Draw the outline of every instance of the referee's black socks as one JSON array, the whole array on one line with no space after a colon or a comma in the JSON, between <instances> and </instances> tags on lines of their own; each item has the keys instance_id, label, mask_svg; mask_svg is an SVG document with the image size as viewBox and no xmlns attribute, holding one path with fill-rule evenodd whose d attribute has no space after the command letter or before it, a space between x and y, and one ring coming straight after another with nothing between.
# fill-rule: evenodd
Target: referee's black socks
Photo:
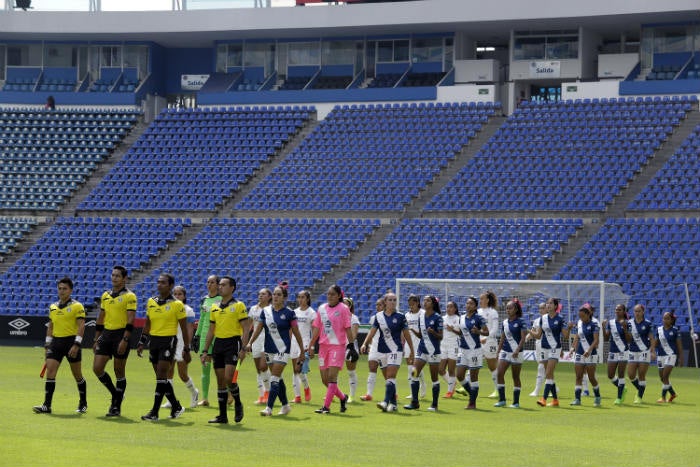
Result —
<instances>
[{"instance_id":1,"label":"referee's black socks","mask_svg":"<svg viewBox=\"0 0 700 467\"><path fill-rule=\"evenodd\" d=\"M117 395L116 394L116 389L109 374L105 372L100 376L98 376L98 378L103 385L109 390L111 394L113 399L116 399Z\"/></svg>"}]
</instances>

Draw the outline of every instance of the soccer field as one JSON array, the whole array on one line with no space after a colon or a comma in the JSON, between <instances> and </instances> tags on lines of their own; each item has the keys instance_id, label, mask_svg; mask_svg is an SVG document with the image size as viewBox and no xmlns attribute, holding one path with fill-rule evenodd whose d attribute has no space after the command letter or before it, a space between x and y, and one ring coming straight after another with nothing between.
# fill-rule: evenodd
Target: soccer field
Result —
<instances>
[{"instance_id":1,"label":"soccer field","mask_svg":"<svg viewBox=\"0 0 700 467\"><path fill-rule=\"evenodd\" d=\"M84 351L83 373L88 383L88 414L75 414L78 399L76 387L65 360L59 371L52 415L35 415L30 408L43 401L43 381L38 377L43 361L43 348L0 347L0 412L3 421L0 466L189 466L254 465L277 466L511 466L688 466L700 464L697 444L700 437L700 370L686 368L673 370L672 381L680 397L672 404L655 404L661 388L655 368L650 369L645 404L633 407L631 390L624 407L612 406L615 390L598 366L604 405L594 409L592 397L585 397L581 407L569 407L573 389L573 368L568 364L559 365L556 379L561 389L560 408L539 408L532 397L527 397L535 382L535 363L524 364L522 409L493 408L494 400L480 396L476 411L465 411L466 399L458 395L452 400L441 399L438 413L427 412L430 402L423 399L421 410L382 414L373 403L353 403L345 414L338 414L338 403L333 404L331 415L317 415L313 411L320 406L324 392L317 372L317 360L312 361L312 402L296 405L288 416L259 417L260 408L252 403L258 397L251 359L244 362L239 380L247 414L242 423L219 426L206 423L218 413L215 407L188 409L179 420L160 419L156 424L139 420L151 407L155 381L150 363L132 353L127 366L128 385L121 418L104 418L109 402L108 393L92 373L92 352ZM367 371L365 356L358 364L359 381L358 396L364 392ZM408 391L405 365L398 378L400 405ZM189 395L180 380L175 381L176 394L185 403ZM486 373L481 379L483 395L488 395L493 387ZM196 360L190 372L199 387L200 370ZM380 375L374 399L383 397L384 386ZM509 402L513 391L509 372L506 381ZM347 387L347 375L343 371L339 383L344 391ZM291 367L284 372L291 392L291 372ZM216 400L213 386L209 400ZM169 413L163 408L161 418Z\"/></svg>"}]
</instances>

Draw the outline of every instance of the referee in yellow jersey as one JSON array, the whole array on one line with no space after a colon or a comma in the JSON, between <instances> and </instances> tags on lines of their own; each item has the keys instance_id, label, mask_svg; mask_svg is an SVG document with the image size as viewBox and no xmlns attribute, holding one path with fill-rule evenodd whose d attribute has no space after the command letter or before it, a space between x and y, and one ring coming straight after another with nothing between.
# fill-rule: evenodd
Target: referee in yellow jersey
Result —
<instances>
[{"instance_id":1,"label":"referee in yellow jersey","mask_svg":"<svg viewBox=\"0 0 700 467\"><path fill-rule=\"evenodd\" d=\"M111 274L112 289L103 293L101 297L100 312L96 321L95 332L93 371L103 385L111 392L111 403L106 417L115 417L121 415L121 407L127 383L125 372L126 362L130 351L129 342L137 307L137 299L135 294L125 286L129 275L125 267L118 265L113 267ZM116 381L116 387L109 374L105 370L107 363L111 358L115 358L113 364Z\"/></svg>"},{"instance_id":2,"label":"referee in yellow jersey","mask_svg":"<svg viewBox=\"0 0 700 467\"><path fill-rule=\"evenodd\" d=\"M82 375L81 364L81 346L85 325L85 311L83 305L71 298L73 283L70 278L64 277L58 281L58 301L50 305L49 312L49 321L45 340L46 356L45 363L46 367L45 398L43 404L33 407L34 413L51 413L52 398L55 390L55 378L62 359L66 357L70 365L71 371L77 383L79 395L79 402L76 412L83 413L87 412L86 389L86 382Z\"/></svg>"},{"instance_id":3,"label":"referee in yellow jersey","mask_svg":"<svg viewBox=\"0 0 700 467\"><path fill-rule=\"evenodd\" d=\"M228 423L227 412L226 414L228 393L234 398L235 422L239 423L243 418L244 414L237 382L233 382L232 378L239 358L243 359L246 355L242 345L242 335L248 335L251 326L246 307L244 303L234 298L233 294L236 289L236 280L229 276L222 276L219 282L219 293L222 302L212 305L210 313L210 325L201 356L202 363L204 364L208 356L209 347L214 339L213 356L213 364L217 378L218 389L217 395L219 410L219 415L208 423Z\"/></svg>"},{"instance_id":4,"label":"referee in yellow jersey","mask_svg":"<svg viewBox=\"0 0 700 467\"><path fill-rule=\"evenodd\" d=\"M137 348L137 352L140 358L145 347L149 348L149 361L152 363L156 378L156 384L153 408L140 419L147 421L157 421L159 409L164 397L170 402L171 406L170 418L178 418L185 410L174 394L173 386L168 380L168 373L173 361L177 344L177 329L179 325L185 343L190 341L184 304L172 295L175 281L173 275L167 273L159 274L157 282L158 295L148 299L147 306L146 322ZM186 343L183 349L183 358L188 364L191 360L189 347Z\"/></svg>"}]
</instances>

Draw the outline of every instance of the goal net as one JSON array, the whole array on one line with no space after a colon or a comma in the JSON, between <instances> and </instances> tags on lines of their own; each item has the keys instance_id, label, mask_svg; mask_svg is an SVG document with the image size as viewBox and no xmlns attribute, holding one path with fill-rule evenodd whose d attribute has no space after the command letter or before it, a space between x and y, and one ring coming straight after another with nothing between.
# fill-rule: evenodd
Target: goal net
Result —
<instances>
[{"instance_id":1,"label":"goal net","mask_svg":"<svg viewBox=\"0 0 700 467\"><path fill-rule=\"evenodd\" d=\"M523 306L523 319L531 326L533 321L539 316L539 304L552 297L558 298L562 306L561 315L568 322L578 322L578 309L585 303L590 303L595 309L595 317L602 323L604 319L613 317L615 306L621 303L630 306L630 296L624 293L618 284L595 281L549 281L525 280L458 280L419 278L398 278L395 283L400 312L407 310L407 299L412 293L420 296L433 295L439 299L442 313L448 301L455 301L460 312L464 312L466 300L471 296L478 297L486 291L493 291L499 299L497 308L501 320L506 319L505 304L516 296ZM529 341L526 346L524 355L526 359L534 360L534 341ZM604 354L604 340L601 335L599 347L599 360ZM569 343L564 341L563 346L565 351L569 349Z\"/></svg>"}]
</instances>

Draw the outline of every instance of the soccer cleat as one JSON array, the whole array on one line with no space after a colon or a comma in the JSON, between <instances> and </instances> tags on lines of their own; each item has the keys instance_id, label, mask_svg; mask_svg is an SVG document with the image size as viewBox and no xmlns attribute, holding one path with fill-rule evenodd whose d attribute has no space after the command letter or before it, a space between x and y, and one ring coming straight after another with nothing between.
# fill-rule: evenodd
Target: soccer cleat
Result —
<instances>
[{"instance_id":1,"label":"soccer cleat","mask_svg":"<svg viewBox=\"0 0 700 467\"><path fill-rule=\"evenodd\" d=\"M330 409L324 406L320 408L315 410L314 412L318 414L330 414Z\"/></svg>"},{"instance_id":2,"label":"soccer cleat","mask_svg":"<svg viewBox=\"0 0 700 467\"><path fill-rule=\"evenodd\" d=\"M437 412L438 408L434 406L429 406L427 410L431 412Z\"/></svg>"},{"instance_id":3,"label":"soccer cleat","mask_svg":"<svg viewBox=\"0 0 700 467\"><path fill-rule=\"evenodd\" d=\"M349 400L349 395L346 394L344 399L341 399L340 402L340 412L342 413L346 412L347 408L347 404Z\"/></svg>"},{"instance_id":4,"label":"soccer cleat","mask_svg":"<svg viewBox=\"0 0 700 467\"><path fill-rule=\"evenodd\" d=\"M497 390L494 390L491 394L486 397L491 398L498 398L499 396L499 394Z\"/></svg>"},{"instance_id":5,"label":"soccer cleat","mask_svg":"<svg viewBox=\"0 0 700 467\"><path fill-rule=\"evenodd\" d=\"M172 408L171 402L167 401L165 403L161 405L161 408Z\"/></svg>"},{"instance_id":6,"label":"soccer cleat","mask_svg":"<svg viewBox=\"0 0 700 467\"><path fill-rule=\"evenodd\" d=\"M538 397L539 395L539 391L534 391L529 394L530 397Z\"/></svg>"},{"instance_id":7,"label":"soccer cleat","mask_svg":"<svg viewBox=\"0 0 700 467\"><path fill-rule=\"evenodd\" d=\"M519 403L516 403L512 404L508 406L509 408L518 409L520 408L520 404Z\"/></svg>"},{"instance_id":8,"label":"soccer cleat","mask_svg":"<svg viewBox=\"0 0 700 467\"><path fill-rule=\"evenodd\" d=\"M206 407L210 405L208 400L205 399L198 402L197 401L197 406L202 407Z\"/></svg>"},{"instance_id":9,"label":"soccer cleat","mask_svg":"<svg viewBox=\"0 0 700 467\"><path fill-rule=\"evenodd\" d=\"M242 404L240 403L236 403L234 407L235 415L234 414L234 419L235 423L237 423L241 422L244 417L244 409Z\"/></svg>"},{"instance_id":10,"label":"soccer cleat","mask_svg":"<svg viewBox=\"0 0 700 467\"><path fill-rule=\"evenodd\" d=\"M185 408L181 405L178 406L180 407L174 407L171 409L170 418L173 419L179 418L185 411Z\"/></svg>"},{"instance_id":11,"label":"soccer cleat","mask_svg":"<svg viewBox=\"0 0 700 467\"><path fill-rule=\"evenodd\" d=\"M306 387L305 389L304 387L304 397L306 402L312 401L311 400L311 394L310 387Z\"/></svg>"},{"instance_id":12,"label":"soccer cleat","mask_svg":"<svg viewBox=\"0 0 700 467\"><path fill-rule=\"evenodd\" d=\"M284 404L286 405L282 405L278 413L278 415L286 415L290 413L292 409L290 405L288 404Z\"/></svg>"},{"instance_id":13,"label":"soccer cleat","mask_svg":"<svg viewBox=\"0 0 700 467\"><path fill-rule=\"evenodd\" d=\"M468 396L468 394L465 388L460 386L461 387L457 387L454 392L458 393L459 394L464 396Z\"/></svg>"},{"instance_id":14,"label":"soccer cleat","mask_svg":"<svg viewBox=\"0 0 700 467\"><path fill-rule=\"evenodd\" d=\"M372 401L372 395L368 394L364 394L366 395L360 396L360 399L363 401Z\"/></svg>"},{"instance_id":15,"label":"soccer cleat","mask_svg":"<svg viewBox=\"0 0 700 467\"><path fill-rule=\"evenodd\" d=\"M294 401L293 399L293 403L297 404L301 404L302 402L301 397L299 396L295 396Z\"/></svg>"},{"instance_id":16,"label":"soccer cleat","mask_svg":"<svg viewBox=\"0 0 700 467\"><path fill-rule=\"evenodd\" d=\"M594 407L600 407L601 405L601 398L600 396L596 396L594 399Z\"/></svg>"},{"instance_id":17,"label":"soccer cleat","mask_svg":"<svg viewBox=\"0 0 700 467\"><path fill-rule=\"evenodd\" d=\"M264 407L266 408L261 411L260 410L260 415L263 416L272 416L272 412L271 408L267 407Z\"/></svg>"},{"instance_id":18,"label":"soccer cleat","mask_svg":"<svg viewBox=\"0 0 700 467\"><path fill-rule=\"evenodd\" d=\"M410 399L408 400L412 399L413 396L412 395L408 395L404 398L406 399Z\"/></svg>"},{"instance_id":19,"label":"soccer cleat","mask_svg":"<svg viewBox=\"0 0 700 467\"><path fill-rule=\"evenodd\" d=\"M104 415L107 417L116 417L120 416L120 409L118 406L112 405L108 410L108 412Z\"/></svg>"},{"instance_id":20,"label":"soccer cleat","mask_svg":"<svg viewBox=\"0 0 700 467\"><path fill-rule=\"evenodd\" d=\"M627 387L624 387L623 389L621 399L620 397L621 402L624 402L626 394L627 394Z\"/></svg>"},{"instance_id":21,"label":"soccer cleat","mask_svg":"<svg viewBox=\"0 0 700 467\"><path fill-rule=\"evenodd\" d=\"M616 400L615 398L614 405L622 405L622 399L618 398Z\"/></svg>"},{"instance_id":22,"label":"soccer cleat","mask_svg":"<svg viewBox=\"0 0 700 467\"><path fill-rule=\"evenodd\" d=\"M541 398L537 400L537 404L540 406L545 407L547 404L546 399L542 398Z\"/></svg>"},{"instance_id":23,"label":"soccer cleat","mask_svg":"<svg viewBox=\"0 0 700 467\"><path fill-rule=\"evenodd\" d=\"M218 415L213 419L209 420L208 423L213 424L228 424L228 420L226 417L222 417L219 415Z\"/></svg>"},{"instance_id":24,"label":"soccer cleat","mask_svg":"<svg viewBox=\"0 0 700 467\"><path fill-rule=\"evenodd\" d=\"M454 392L452 392L448 391L443 397L447 399L449 399L453 398Z\"/></svg>"},{"instance_id":25,"label":"soccer cleat","mask_svg":"<svg viewBox=\"0 0 700 467\"><path fill-rule=\"evenodd\" d=\"M43 405L33 406L33 411L38 414L51 414L51 407L41 404Z\"/></svg>"},{"instance_id":26,"label":"soccer cleat","mask_svg":"<svg viewBox=\"0 0 700 467\"><path fill-rule=\"evenodd\" d=\"M253 403L256 405L265 405L266 403L266 401L263 396L261 396Z\"/></svg>"},{"instance_id":27,"label":"soccer cleat","mask_svg":"<svg viewBox=\"0 0 700 467\"><path fill-rule=\"evenodd\" d=\"M266 404L268 400L269 395L269 391L265 391L263 397L263 403L265 403Z\"/></svg>"},{"instance_id":28,"label":"soccer cleat","mask_svg":"<svg viewBox=\"0 0 700 467\"><path fill-rule=\"evenodd\" d=\"M677 397L677 393L673 393L675 394L671 394L668 400L668 403L672 403L676 398Z\"/></svg>"},{"instance_id":29,"label":"soccer cleat","mask_svg":"<svg viewBox=\"0 0 700 467\"><path fill-rule=\"evenodd\" d=\"M398 408L395 404L392 403L387 405L387 412L397 412Z\"/></svg>"},{"instance_id":30,"label":"soccer cleat","mask_svg":"<svg viewBox=\"0 0 700 467\"><path fill-rule=\"evenodd\" d=\"M386 403L388 402L382 401L381 401L376 404L376 405L378 408L384 412L386 412L389 404Z\"/></svg>"},{"instance_id":31,"label":"soccer cleat","mask_svg":"<svg viewBox=\"0 0 700 467\"><path fill-rule=\"evenodd\" d=\"M655 402L660 404L667 403L666 399L664 398L660 398Z\"/></svg>"},{"instance_id":32,"label":"soccer cleat","mask_svg":"<svg viewBox=\"0 0 700 467\"><path fill-rule=\"evenodd\" d=\"M87 413L87 411L88 407L86 402L79 402L79 404L75 412L78 413Z\"/></svg>"},{"instance_id":33,"label":"soccer cleat","mask_svg":"<svg viewBox=\"0 0 700 467\"><path fill-rule=\"evenodd\" d=\"M195 390L193 394L191 394L191 402L190 407L192 408L196 408L198 404L199 391L195 387Z\"/></svg>"},{"instance_id":34,"label":"soccer cleat","mask_svg":"<svg viewBox=\"0 0 700 467\"><path fill-rule=\"evenodd\" d=\"M643 403L642 400L642 398L638 396L640 395L635 395L635 397L633 403L634 404L639 405Z\"/></svg>"},{"instance_id":35,"label":"soccer cleat","mask_svg":"<svg viewBox=\"0 0 700 467\"><path fill-rule=\"evenodd\" d=\"M494 407L505 407L506 405L506 401L504 400L500 400L494 404ZM469 408L469 406L466 407ZM475 406L474 407L475 409Z\"/></svg>"},{"instance_id":36,"label":"soccer cleat","mask_svg":"<svg viewBox=\"0 0 700 467\"><path fill-rule=\"evenodd\" d=\"M148 413L142 416L141 417L142 420L147 421L154 422L158 421L158 416L149 411Z\"/></svg>"},{"instance_id":37,"label":"soccer cleat","mask_svg":"<svg viewBox=\"0 0 700 467\"><path fill-rule=\"evenodd\" d=\"M414 403L413 401L409 404L404 405L404 409L409 410L416 410L420 408L420 406L419 402L415 401Z\"/></svg>"},{"instance_id":38,"label":"soccer cleat","mask_svg":"<svg viewBox=\"0 0 700 467\"><path fill-rule=\"evenodd\" d=\"M573 406L580 406L581 404L581 403L580 399L575 399L571 401L570 405Z\"/></svg>"},{"instance_id":39,"label":"soccer cleat","mask_svg":"<svg viewBox=\"0 0 700 467\"><path fill-rule=\"evenodd\" d=\"M548 403L547 404L548 407L557 407L559 406L559 402L558 399L552 399L552 401Z\"/></svg>"},{"instance_id":40,"label":"soccer cleat","mask_svg":"<svg viewBox=\"0 0 700 467\"><path fill-rule=\"evenodd\" d=\"M347 403L350 404L354 404L355 402L355 400L351 397L348 396Z\"/></svg>"}]
</instances>

